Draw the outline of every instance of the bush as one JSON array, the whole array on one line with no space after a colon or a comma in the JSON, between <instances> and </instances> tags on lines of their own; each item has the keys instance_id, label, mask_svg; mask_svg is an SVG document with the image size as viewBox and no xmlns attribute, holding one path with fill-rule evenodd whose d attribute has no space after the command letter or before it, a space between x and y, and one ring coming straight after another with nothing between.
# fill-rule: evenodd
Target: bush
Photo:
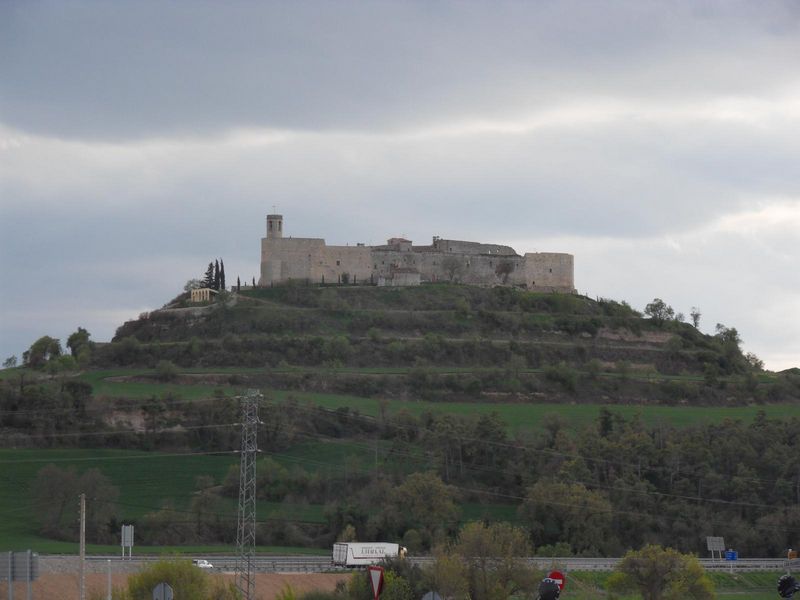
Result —
<instances>
[{"instance_id":1,"label":"bush","mask_svg":"<svg viewBox=\"0 0 800 600\"><path fill-rule=\"evenodd\" d=\"M156 367L156 377L161 381L167 382L175 380L179 373L178 367L170 361L166 360L160 360Z\"/></svg>"},{"instance_id":2,"label":"bush","mask_svg":"<svg viewBox=\"0 0 800 600\"><path fill-rule=\"evenodd\" d=\"M187 560L161 560L152 565L148 566L128 579L127 590L122 590L119 595L115 594L114 600L148 600L152 598L153 590L159 583L166 582L172 587L174 594L174 600L239 600L240 596L233 583L227 584L194 566Z\"/></svg>"},{"instance_id":3,"label":"bush","mask_svg":"<svg viewBox=\"0 0 800 600\"><path fill-rule=\"evenodd\" d=\"M578 374L576 370L571 367L564 362L562 362L557 365L544 367L544 375L546 379L560 384L566 391L575 392L577 384L577 378Z\"/></svg>"}]
</instances>

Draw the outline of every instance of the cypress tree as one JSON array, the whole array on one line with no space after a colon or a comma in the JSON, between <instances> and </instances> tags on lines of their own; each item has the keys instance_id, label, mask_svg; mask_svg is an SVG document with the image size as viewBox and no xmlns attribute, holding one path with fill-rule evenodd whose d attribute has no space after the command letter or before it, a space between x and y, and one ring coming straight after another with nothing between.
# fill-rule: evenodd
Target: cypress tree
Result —
<instances>
[{"instance_id":1,"label":"cypress tree","mask_svg":"<svg viewBox=\"0 0 800 600\"><path fill-rule=\"evenodd\" d=\"M205 275L203 279L203 287L208 288L213 288L214 282L214 268L213 263L210 262L206 271Z\"/></svg>"},{"instance_id":2,"label":"cypress tree","mask_svg":"<svg viewBox=\"0 0 800 600\"><path fill-rule=\"evenodd\" d=\"M241 285L240 283L240 279L238 275L237 278L237 292L240 292Z\"/></svg>"},{"instance_id":3,"label":"cypress tree","mask_svg":"<svg viewBox=\"0 0 800 600\"><path fill-rule=\"evenodd\" d=\"M255 288L256 286L255 278L253 276L252 283L252 287Z\"/></svg>"},{"instance_id":4,"label":"cypress tree","mask_svg":"<svg viewBox=\"0 0 800 600\"><path fill-rule=\"evenodd\" d=\"M220 286L221 290L225 291L226 289L225 273L223 260L220 257Z\"/></svg>"},{"instance_id":5,"label":"cypress tree","mask_svg":"<svg viewBox=\"0 0 800 600\"><path fill-rule=\"evenodd\" d=\"M219 291L220 287L220 280L219 261L215 259L214 270L214 286L213 286L215 290Z\"/></svg>"}]
</instances>

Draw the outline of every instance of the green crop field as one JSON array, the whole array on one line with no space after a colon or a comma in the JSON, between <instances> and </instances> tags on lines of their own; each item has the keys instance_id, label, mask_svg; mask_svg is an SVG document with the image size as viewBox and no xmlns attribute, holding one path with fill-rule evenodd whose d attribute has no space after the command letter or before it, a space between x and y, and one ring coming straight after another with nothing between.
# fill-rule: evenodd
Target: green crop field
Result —
<instances>
[{"instance_id":1,"label":"green crop field","mask_svg":"<svg viewBox=\"0 0 800 600\"><path fill-rule=\"evenodd\" d=\"M159 510L167 499L178 513L187 509L195 488L195 479L201 475L209 475L220 484L231 466L239 463L236 454L224 455L171 454L153 452L107 450L0 450L0 551L28 547L44 552L74 552L74 543L49 540L37 534L37 511L47 507L35 503L30 488L40 468L52 463L62 468L74 467L78 473L91 468L100 469L120 491L118 502L122 519L137 519L149 512ZM298 465L310 473L326 471L342 477L349 469L352 476L368 474L375 462L375 444L349 441L336 442L312 442L300 444L272 458L289 469ZM259 522L267 523L274 520L282 520L324 523L324 505L319 504L258 501L257 510ZM463 505L462 521L481 518L516 521L516 507L508 505L472 504ZM407 456L391 457L389 444L378 442L378 463L381 469L413 470L416 465L410 464ZM222 511L235 521L237 504L235 498L223 498ZM106 546L93 545L89 551L98 552L115 551ZM77 518L78 502L76 497L75 508Z\"/></svg>"},{"instance_id":2,"label":"green crop field","mask_svg":"<svg viewBox=\"0 0 800 600\"><path fill-rule=\"evenodd\" d=\"M537 431L544 414L559 413L570 428L580 428L596 420L602 404L458 402L436 402L370 398L341 394L279 390L264 390L268 399L281 400L291 398L330 409L349 407L365 415L376 416L380 413L382 404L391 412L406 410L415 415L420 415L428 411L467 415L471 414L480 415L495 412L515 431ZM734 407L618 405L607 406L610 410L628 418L637 416L648 426L684 427L705 422L721 422L726 419L752 420L761 410L770 418L800 417L800 404L767 404ZM196 384L192 385L131 381L115 381L118 377L142 375L153 372L146 370L95 371L82 377L92 384L98 396L133 398L138 399L153 397L191 400L210 399L218 389L229 397L242 392L241 387ZM185 373L226 374L264 373L263 369L232 368L228 369L191 369ZM408 369L370 369L376 373L401 373ZM452 372L468 372L470 369L453 369ZM331 372L352 371L331 369Z\"/></svg>"},{"instance_id":3,"label":"green crop field","mask_svg":"<svg viewBox=\"0 0 800 600\"><path fill-rule=\"evenodd\" d=\"M220 482L230 466L239 462L236 454L224 455L171 454L97 449L21 450L1 450L0 452L0 550L27 547L37 548L43 540L37 534L37 511L47 507L34 504L31 492L31 485L40 469L51 462L62 468L74 467L79 473L91 468L100 469L120 491L119 504L123 518L138 518L148 512L158 510L164 500L173 499L176 509L184 509L188 504L195 486L195 478L200 475L210 475ZM77 519L78 501L76 497L75 508Z\"/></svg>"}]
</instances>

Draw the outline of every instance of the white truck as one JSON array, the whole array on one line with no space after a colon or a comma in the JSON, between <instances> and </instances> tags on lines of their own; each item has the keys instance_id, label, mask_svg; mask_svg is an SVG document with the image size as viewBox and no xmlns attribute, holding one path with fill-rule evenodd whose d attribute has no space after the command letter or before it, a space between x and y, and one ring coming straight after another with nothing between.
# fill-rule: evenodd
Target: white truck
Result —
<instances>
[{"instance_id":1,"label":"white truck","mask_svg":"<svg viewBox=\"0 0 800 600\"><path fill-rule=\"evenodd\" d=\"M336 566L363 566L377 564L383 560L388 558L405 557L407 552L406 548L395 543L379 542L372 542L368 543L358 542L338 542L333 545L333 564Z\"/></svg>"}]
</instances>

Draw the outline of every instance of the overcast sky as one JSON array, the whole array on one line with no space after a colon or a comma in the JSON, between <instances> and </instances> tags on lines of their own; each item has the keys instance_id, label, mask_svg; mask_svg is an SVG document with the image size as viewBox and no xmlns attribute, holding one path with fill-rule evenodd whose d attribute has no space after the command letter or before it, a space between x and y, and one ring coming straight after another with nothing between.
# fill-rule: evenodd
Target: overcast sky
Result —
<instances>
[{"instance_id":1,"label":"overcast sky","mask_svg":"<svg viewBox=\"0 0 800 600\"><path fill-rule=\"evenodd\" d=\"M81 325L98 341L108 341L122 322L168 302L215 257L224 257L228 282L258 276L260 243L268 211L282 212L286 235L326 238L329 243L380 243L399 234L426 245L433 236L513 245L516 250L574 253L576 286L582 294L625 300L640 309L657 296L688 315L694 305L702 311L701 329L712 333L716 322L738 328L745 345L775 371L800 364L800 5L797 1L463 2L48 2L0 1L0 249L4 275L0 293L0 359L20 353L44 333L64 339Z\"/></svg>"}]
</instances>

